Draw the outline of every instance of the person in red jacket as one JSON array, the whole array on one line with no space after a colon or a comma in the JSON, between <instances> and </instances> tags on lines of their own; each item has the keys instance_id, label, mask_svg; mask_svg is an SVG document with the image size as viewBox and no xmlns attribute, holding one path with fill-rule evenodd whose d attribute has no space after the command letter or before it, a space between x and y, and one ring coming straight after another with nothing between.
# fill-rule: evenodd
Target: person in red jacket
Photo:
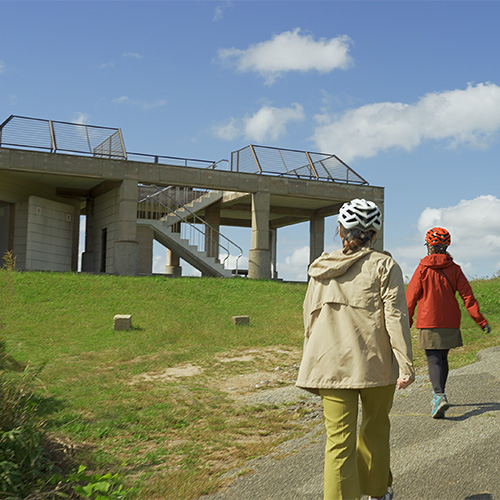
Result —
<instances>
[{"instance_id":1,"label":"person in red jacket","mask_svg":"<svg viewBox=\"0 0 500 500\"><path fill-rule=\"evenodd\" d=\"M447 249L451 242L451 235L445 228L435 227L427 231L425 239L428 255L421 260L409 283L406 293L406 297L410 320L412 326L414 312L418 302L416 325L418 332L417 347L426 350L429 377L434 391L434 395L431 404L431 414L433 418L443 418L449 405L445 392L445 388L448 375L448 356L449 350L463 345L460 329L461 314L456 295L457 290L470 316L487 334L491 331L487 321L481 313L471 287L460 267L454 262Z\"/></svg>"}]
</instances>

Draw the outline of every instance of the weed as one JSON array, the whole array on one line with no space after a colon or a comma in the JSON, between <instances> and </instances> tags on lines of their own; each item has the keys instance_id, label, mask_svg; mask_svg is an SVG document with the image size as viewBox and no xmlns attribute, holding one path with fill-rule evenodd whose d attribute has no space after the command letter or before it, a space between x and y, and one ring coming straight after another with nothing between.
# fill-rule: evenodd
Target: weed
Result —
<instances>
[{"instance_id":1,"label":"weed","mask_svg":"<svg viewBox=\"0 0 500 500\"><path fill-rule=\"evenodd\" d=\"M14 271L16 268L16 262L17 258L12 251L6 251L3 256L3 262L4 260L3 268L9 271Z\"/></svg>"}]
</instances>

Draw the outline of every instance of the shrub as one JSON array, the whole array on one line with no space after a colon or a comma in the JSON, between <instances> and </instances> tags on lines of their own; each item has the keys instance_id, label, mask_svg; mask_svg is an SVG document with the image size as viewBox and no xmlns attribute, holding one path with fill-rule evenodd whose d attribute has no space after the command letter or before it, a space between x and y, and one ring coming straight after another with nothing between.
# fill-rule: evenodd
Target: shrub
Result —
<instances>
[{"instance_id":1,"label":"shrub","mask_svg":"<svg viewBox=\"0 0 500 500\"><path fill-rule=\"evenodd\" d=\"M42 439L41 425L37 421L35 414L36 406L33 400L33 395L23 381L14 381L7 378L4 372L0 372L0 492L8 498L23 498L34 490L43 486L56 470L56 466L47 455Z\"/></svg>"}]
</instances>

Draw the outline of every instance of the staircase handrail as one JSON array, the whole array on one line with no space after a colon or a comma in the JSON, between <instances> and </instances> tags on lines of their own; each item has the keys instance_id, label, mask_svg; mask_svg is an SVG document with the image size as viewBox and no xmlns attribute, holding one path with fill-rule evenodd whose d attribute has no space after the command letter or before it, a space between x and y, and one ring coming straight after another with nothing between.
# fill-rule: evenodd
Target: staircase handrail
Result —
<instances>
[{"instance_id":1,"label":"staircase handrail","mask_svg":"<svg viewBox=\"0 0 500 500\"><path fill-rule=\"evenodd\" d=\"M240 252L235 258L235 270L237 275L238 267L238 263L243 254L242 248L210 225L203 219L184 205L180 204L177 200L166 192L170 187L160 188L158 186L152 185L154 187L158 189L158 191L152 195L148 195L138 201L139 205L149 200L153 200L157 204L166 209L167 215L174 215L180 220L178 221L189 225L191 228L199 233L205 238L206 234L194 224L187 220L186 219L191 217L200 224L210 229L212 235L215 233L219 236L219 242L210 236L209 235L210 241L217 242L218 248L223 250L228 254L221 263L224 265L231 255L230 250L220 243L220 238L224 239L227 242L228 246L232 245ZM154 198L159 195L160 192L168 198L173 201L178 208L174 210L166 205L160 200ZM183 217L175 211L180 208L189 214ZM191 243L191 238L188 239ZM198 247L201 245L195 245Z\"/></svg>"}]
</instances>

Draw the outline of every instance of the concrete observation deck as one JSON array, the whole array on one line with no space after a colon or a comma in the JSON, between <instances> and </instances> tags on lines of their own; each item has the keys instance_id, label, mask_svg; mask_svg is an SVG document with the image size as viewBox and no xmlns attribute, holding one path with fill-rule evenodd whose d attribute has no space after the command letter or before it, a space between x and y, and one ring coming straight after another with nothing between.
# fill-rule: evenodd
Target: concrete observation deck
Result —
<instances>
[{"instance_id":1,"label":"concrete observation deck","mask_svg":"<svg viewBox=\"0 0 500 500\"><path fill-rule=\"evenodd\" d=\"M41 151L25 145L12 144L4 126L0 139L0 252L13 251L20 269L59 270L77 270L79 241L79 216L86 215L85 249L82 270L123 275L150 274L152 267L152 241L159 238L154 225L138 218L138 203L155 190L178 188L190 190L192 200L199 192L214 191L222 193L213 203L201 205L195 214L204 220L217 241L221 226L248 227L252 232L248 274L250 278L267 279L279 277L276 267L276 232L280 228L306 221L310 222L309 241L311 261L324 251L324 218L336 214L343 203L353 198L363 198L375 201L383 211L384 191L382 187L371 186L334 155L249 146L232 154L231 164L129 153L123 149L107 154L94 147L90 153L58 150ZM289 158L278 170L266 169L265 158L279 153L280 159ZM171 268L179 267L175 248L173 244L169 255ZM327 162L333 162L340 175L338 179L333 178ZM213 257L219 258L217 249L205 242ZM187 214L177 225L187 224L193 216ZM253 159L255 171L248 171L248 165ZM289 169L287 164L297 162L297 168ZM379 234L378 245L382 247L383 235Z\"/></svg>"}]
</instances>

